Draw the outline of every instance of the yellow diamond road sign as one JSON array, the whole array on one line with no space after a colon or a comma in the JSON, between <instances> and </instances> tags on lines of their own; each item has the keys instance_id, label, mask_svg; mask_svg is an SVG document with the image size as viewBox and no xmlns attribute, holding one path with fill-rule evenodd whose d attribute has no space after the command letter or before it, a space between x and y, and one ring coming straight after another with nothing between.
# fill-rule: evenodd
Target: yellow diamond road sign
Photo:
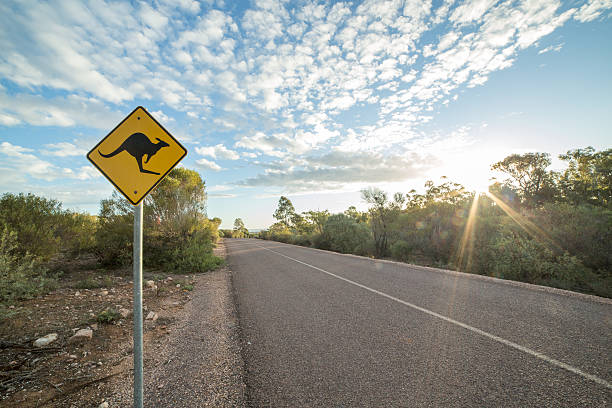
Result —
<instances>
[{"instance_id":1,"label":"yellow diamond road sign","mask_svg":"<svg viewBox=\"0 0 612 408\"><path fill-rule=\"evenodd\" d=\"M179 162L187 153L186 149L160 124L140 105L130 114L86 155L93 164L133 205L137 205Z\"/></svg>"}]
</instances>

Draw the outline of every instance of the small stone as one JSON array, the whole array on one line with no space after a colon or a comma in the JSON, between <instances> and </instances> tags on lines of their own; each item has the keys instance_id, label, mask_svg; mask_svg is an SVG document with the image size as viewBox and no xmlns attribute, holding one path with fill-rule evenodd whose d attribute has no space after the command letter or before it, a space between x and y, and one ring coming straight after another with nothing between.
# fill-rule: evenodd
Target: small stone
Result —
<instances>
[{"instance_id":1,"label":"small stone","mask_svg":"<svg viewBox=\"0 0 612 408\"><path fill-rule=\"evenodd\" d=\"M109 404L106 400L105 402L102 402L99 406L98 408L109 408Z\"/></svg>"},{"instance_id":2,"label":"small stone","mask_svg":"<svg viewBox=\"0 0 612 408\"><path fill-rule=\"evenodd\" d=\"M130 315L130 311L129 310L124 308L120 308L119 311L120 315L124 318L126 318Z\"/></svg>"},{"instance_id":3,"label":"small stone","mask_svg":"<svg viewBox=\"0 0 612 408\"><path fill-rule=\"evenodd\" d=\"M71 354L73 355L69 355L69 357L70 359L74 359L78 358L77 355Z\"/></svg>"},{"instance_id":4,"label":"small stone","mask_svg":"<svg viewBox=\"0 0 612 408\"><path fill-rule=\"evenodd\" d=\"M171 277L167 277L166 280L169 281L173 281L173 278Z\"/></svg>"},{"instance_id":5,"label":"small stone","mask_svg":"<svg viewBox=\"0 0 612 408\"><path fill-rule=\"evenodd\" d=\"M10 309L15 309L15 306L14 305L10 305L9 308Z\"/></svg>"},{"instance_id":6,"label":"small stone","mask_svg":"<svg viewBox=\"0 0 612 408\"><path fill-rule=\"evenodd\" d=\"M153 288L155 286L155 282L152 280L148 280L145 282L145 286L149 288Z\"/></svg>"},{"instance_id":7,"label":"small stone","mask_svg":"<svg viewBox=\"0 0 612 408\"><path fill-rule=\"evenodd\" d=\"M95 331L96 330L98 330L98 325L99 324L95 323L91 325L91 329Z\"/></svg>"},{"instance_id":8,"label":"small stone","mask_svg":"<svg viewBox=\"0 0 612 408\"><path fill-rule=\"evenodd\" d=\"M76 343L83 342L91 340L93 335L93 331L90 329L81 329L75 333L69 340L69 343Z\"/></svg>"},{"instance_id":9,"label":"small stone","mask_svg":"<svg viewBox=\"0 0 612 408\"><path fill-rule=\"evenodd\" d=\"M59 334L55 333L51 333L34 341L33 345L36 347L43 347L57 340Z\"/></svg>"},{"instance_id":10,"label":"small stone","mask_svg":"<svg viewBox=\"0 0 612 408\"><path fill-rule=\"evenodd\" d=\"M100 293L101 296L107 296L109 292L107 291L109 290L102 290Z\"/></svg>"},{"instance_id":11,"label":"small stone","mask_svg":"<svg viewBox=\"0 0 612 408\"><path fill-rule=\"evenodd\" d=\"M74 295L76 296L80 296L81 295L80 291L76 291Z\"/></svg>"},{"instance_id":12,"label":"small stone","mask_svg":"<svg viewBox=\"0 0 612 408\"><path fill-rule=\"evenodd\" d=\"M146 319L146 320L150 320L155 321L159 318L158 317L157 313L150 311L147 316Z\"/></svg>"},{"instance_id":13,"label":"small stone","mask_svg":"<svg viewBox=\"0 0 612 408\"><path fill-rule=\"evenodd\" d=\"M182 286L180 284L176 284L176 288L180 288Z\"/></svg>"}]
</instances>

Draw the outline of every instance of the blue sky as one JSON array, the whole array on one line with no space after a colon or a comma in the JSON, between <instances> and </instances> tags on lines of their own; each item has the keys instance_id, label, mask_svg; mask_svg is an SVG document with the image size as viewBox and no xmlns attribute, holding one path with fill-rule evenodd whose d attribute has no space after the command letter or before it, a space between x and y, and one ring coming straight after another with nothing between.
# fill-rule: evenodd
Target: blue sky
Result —
<instances>
[{"instance_id":1,"label":"blue sky","mask_svg":"<svg viewBox=\"0 0 612 408\"><path fill-rule=\"evenodd\" d=\"M0 192L31 192L61 200L67 208L97 213L100 200L111 195L112 187L87 161L84 154L139 104L147 108L190 152L181 165L199 171L208 186L208 216L222 218L226 228L239 216L250 229L270 226L279 195L287 195L299 211L319 208L341 211L354 204L363 209L358 190L375 185L390 192L420 189L425 181L444 175L471 188L481 188L490 176L489 165L512 153L540 151L556 155L577 147L609 148L611 129L612 0L578 1L367 1L361 2L263 1L242 2L167 0L149 2L4 0L0 5L0 179Z\"/></svg>"}]
</instances>

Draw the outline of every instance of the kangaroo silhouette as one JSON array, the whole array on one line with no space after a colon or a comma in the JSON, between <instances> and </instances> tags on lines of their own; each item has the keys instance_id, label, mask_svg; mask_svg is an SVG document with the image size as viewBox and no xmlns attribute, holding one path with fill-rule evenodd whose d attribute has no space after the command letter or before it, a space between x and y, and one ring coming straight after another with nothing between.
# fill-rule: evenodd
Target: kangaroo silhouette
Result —
<instances>
[{"instance_id":1,"label":"kangaroo silhouette","mask_svg":"<svg viewBox=\"0 0 612 408\"><path fill-rule=\"evenodd\" d=\"M99 149L98 151L101 156L105 158L110 158L124 151L125 151L135 158L138 164L140 172L143 173L159 175L160 173L155 172L144 169L142 160L145 155L147 156L145 163L148 163L151 157L153 156L161 149L170 145L157 137L157 143L153 143L145 134L138 132L131 135L114 151L108 154L103 154Z\"/></svg>"}]
</instances>

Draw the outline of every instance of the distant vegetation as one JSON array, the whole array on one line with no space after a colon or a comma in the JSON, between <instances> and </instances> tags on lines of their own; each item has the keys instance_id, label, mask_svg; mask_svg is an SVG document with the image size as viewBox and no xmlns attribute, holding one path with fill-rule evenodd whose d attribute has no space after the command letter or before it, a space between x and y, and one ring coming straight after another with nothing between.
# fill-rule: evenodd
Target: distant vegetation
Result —
<instances>
[{"instance_id":1,"label":"distant vegetation","mask_svg":"<svg viewBox=\"0 0 612 408\"><path fill-rule=\"evenodd\" d=\"M0 197L0 304L33 297L53 287L58 279L47 271L49 262L73 259L86 254L95 255L101 265L115 267L132 265L133 216L133 206L118 194L113 192L112 197L101 201L99 216L93 216L64 210L58 201L29 194L7 194ZM218 238L219 218L208 219L205 214L206 196L204 183L197 172L182 168L176 168L157 186L145 200L144 213L144 267L170 272L191 273L208 271L220 265L223 259L213 255L213 248Z\"/></svg>"},{"instance_id":2,"label":"distant vegetation","mask_svg":"<svg viewBox=\"0 0 612 408\"><path fill-rule=\"evenodd\" d=\"M274 215L277 222L259 234L260 238L330 250L446 268L612 297L612 149L597 151L590 148L571 150L559 158L567 163L566 170L559 172L549 171L550 155L545 153L514 154L491 166L508 177L490 186L488 193L474 194L459 184L443 179L439 186L428 180L423 195L416 192L397 193L391 198L384 191L374 188L362 190L362 199L369 204L369 211L361 212L352 206L341 214L331 214L326 210L309 211L298 214L288 197L281 197Z\"/></svg>"}]
</instances>

